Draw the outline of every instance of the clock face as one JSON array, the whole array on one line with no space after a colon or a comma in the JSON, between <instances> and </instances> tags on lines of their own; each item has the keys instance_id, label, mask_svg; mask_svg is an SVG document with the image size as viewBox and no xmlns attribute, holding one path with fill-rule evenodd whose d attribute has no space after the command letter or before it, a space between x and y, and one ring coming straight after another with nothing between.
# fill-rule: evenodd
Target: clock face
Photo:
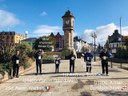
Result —
<instances>
[{"instance_id":1,"label":"clock face","mask_svg":"<svg viewBox=\"0 0 128 96\"><path fill-rule=\"evenodd\" d=\"M69 20L66 20L65 23L67 26L69 24Z\"/></svg>"}]
</instances>

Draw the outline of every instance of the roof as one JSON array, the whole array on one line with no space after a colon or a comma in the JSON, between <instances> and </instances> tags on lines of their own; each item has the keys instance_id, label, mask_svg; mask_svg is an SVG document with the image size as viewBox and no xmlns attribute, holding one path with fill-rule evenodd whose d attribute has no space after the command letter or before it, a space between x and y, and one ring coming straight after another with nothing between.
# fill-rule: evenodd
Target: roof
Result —
<instances>
[{"instance_id":1,"label":"roof","mask_svg":"<svg viewBox=\"0 0 128 96\"><path fill-rule=\"evenodd\" d=\"M83 40L77 36L75 38L74 36L74 41L81 41L85 43L87 42Z\"/></svg>"},{"instance_id":2,"label":"roof","mask_svg":"<svg viewBox=\"0 0 128 96\"><path fill-rule=\"evenodd\" d=\"M50 35L51 36L53 37L54 35L52 31Z\"/></svg>"},{"instance_id":3,"label":"roof","mask_svg":"<svg viewBox=\"0 0 128 96\"><path fill-rule=\"evenodd\" d=\"M1 33L0 31L0 35L22 35L23 37L23 35L14 31L2 31Z\"/></svg>"},{"instance_id":4,"label":"roof","mask_svg":"<svg viewBox=\"0 0 128 96\"><path fill-rule=\"evenodd\" d=\"M123 39L123 36L120 34L119 34L118 30L114 30L114 33L110 36L108 36L108 39L110 43L118 42L122 42L118 39L122 38ZM123 40L123 41L124 41L125 40Z\"/></svg>"},{"instance_id":5,"label":"roof","mask_svg":"<svg viewBox=\"0 0 128 96\"><path fill-rule=\"evenodd\" d=\"M62 37L64 35L60 35L59 31L56 35L54 35L53 31L50 35L50 36L55 37Z\"/></svg>"},{"instance_id":6,"label":"roof","mask_svg":"<svg viewBox=\"0 0 128 96\"><path fill-rule=\"evenodd\" d=\"M72 13L71 14L70 10L67 10L64 15L63 17L62 15L62 18L67 17L74 17Z\"/></svg>"},{"instance_id":7,"label":"roof","mask_svg":"<svg viewBox=\"0 0 128 96\"><path fill-rule=\"evenodd\" d=\"M38 38L29 38L21 40L21 42L27 42L34 41Z\"/></svg>"}]
</instances>

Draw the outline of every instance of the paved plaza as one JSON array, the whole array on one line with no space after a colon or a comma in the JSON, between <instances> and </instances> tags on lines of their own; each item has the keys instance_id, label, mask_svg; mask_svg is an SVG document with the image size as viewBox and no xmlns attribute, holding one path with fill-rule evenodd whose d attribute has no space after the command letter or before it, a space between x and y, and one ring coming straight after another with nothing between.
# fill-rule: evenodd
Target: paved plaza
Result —
<instances>
[{"instance_id":1,"label":"paved plaza","mask_svg":"<svg viewBox=\"0 0 128 96\"><path fill-rule=\"evenodd\" d=\"M53 64L43 64L43 74L39 75L35 75L36 70L34 65L31 69L31 70L25 72L21 74L19 78L16 78L8 80L1 84L0 85L0 96L128 96L128 71L123 69L117 68L119 67L114 64L113 68L111 68L109 66L109 76L101 76L101 66L100 61L94 62L93 63L92 73L86 73L85 71L85 67L86 67L83 59L78 59L76 60L75 69L75 73L69 73L69 61L67 60L62 60L61 62L60 69L60 73L54 73L55 69L55 65Z\"/></svg>"}]
</instances>

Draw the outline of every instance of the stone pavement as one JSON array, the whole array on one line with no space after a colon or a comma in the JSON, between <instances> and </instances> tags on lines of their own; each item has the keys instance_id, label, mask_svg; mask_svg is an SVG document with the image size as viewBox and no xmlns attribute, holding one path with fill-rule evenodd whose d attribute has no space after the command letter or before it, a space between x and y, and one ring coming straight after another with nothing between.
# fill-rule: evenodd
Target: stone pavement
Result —
<instances>
[{"instance_id":1,"label":"stone pavement","mask_svg":"<svg viewBox=\"0 0 128 96\"><path fill-rule=\"evenodd\" d=\"M60 73L54 73L55 68L54 70L55 65L53 64L43 64L43 74L41 75L35 75L35 67L32 69L28 71L23 74L18 78L11 79L1 84L0 85L0 96L128 96L128 71L126 70L120 69L117 67L113 66L113 68L110 68L109 66L109 76L102 76L100 75L101 71L101 66L100 61L94 62L93 63L92 73L86 73L85 70L85 64L83 61L83 59L78 59L76 60L75 69L75 73L69 73L69 61L67 60L61 60L60 71Z\"/></svg>"}]
</instances>

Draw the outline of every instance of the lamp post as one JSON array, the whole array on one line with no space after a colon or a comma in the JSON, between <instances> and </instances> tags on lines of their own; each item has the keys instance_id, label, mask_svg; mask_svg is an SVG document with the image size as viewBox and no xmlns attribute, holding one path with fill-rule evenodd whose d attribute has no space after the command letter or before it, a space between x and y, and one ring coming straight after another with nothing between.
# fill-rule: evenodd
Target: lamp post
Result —
<instances>
[{"instance_id":1,"label":"lamp post","mask_svg":"<svg viewBox=\"0 0 128 96\"><path fill-rule=\"evenodd\" d=\"M120 42L121 48L122 50L122 37L119 37L118 40ZM122 57L120 57L120 68L122 68Z\"/></svg>"},{"instance_id":2,"label":"lamp post","mask_svg":"<svg viewBox=\"0 0 128 96\"><path fill-rule=\"evenodd\" d=\"M28 37L28 31L26 29L25 34L25 39L29 38Z\"/></svg>"},{"instance_id":3,"label":"lamp post","mask_svg":"<svg viewBox=\"0 0 128 96\"><path fill-rule=\"evenodd\" d=\"M94 31L91 35L91 36L94 40L94 63L96 60L96 40L97 36L95 32Z\"/></svg>"}]
</instances>

